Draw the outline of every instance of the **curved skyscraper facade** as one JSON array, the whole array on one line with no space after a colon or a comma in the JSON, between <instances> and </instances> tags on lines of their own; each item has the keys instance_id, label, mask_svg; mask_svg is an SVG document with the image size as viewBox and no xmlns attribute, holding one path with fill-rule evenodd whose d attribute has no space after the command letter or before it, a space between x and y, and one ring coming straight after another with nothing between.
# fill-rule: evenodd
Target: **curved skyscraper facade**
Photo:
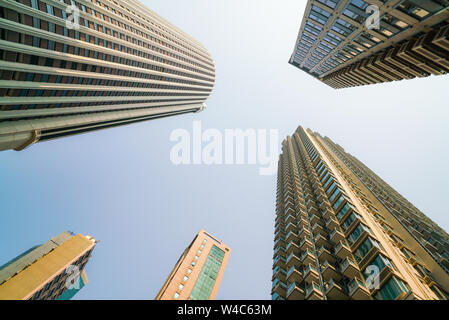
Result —
<instances>
[{"instance_id":1,"label":"curved skyscraper facade","mask_svg":"<svg viewBox=\"0 0 449 320\"><path fill-rule=\"evenodd\" d=\"M3 0L0 5L0 150L14 149L21 150L33 143L80 133L185 113L202 111L215 83L215 66L211 56L205 47L196 40L135 0Z\"/></svg>"}]
</instances>

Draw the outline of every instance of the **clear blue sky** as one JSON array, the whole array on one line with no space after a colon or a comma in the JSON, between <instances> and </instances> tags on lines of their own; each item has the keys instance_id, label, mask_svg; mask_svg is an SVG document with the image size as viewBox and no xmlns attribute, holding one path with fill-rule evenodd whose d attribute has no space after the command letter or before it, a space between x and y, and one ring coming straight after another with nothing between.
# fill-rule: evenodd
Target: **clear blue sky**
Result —
<instances>
[{"instance_id":1,"label":"clear blue sky","mask_svg":"<svg viewBox=\"0 0 449 320\"><path fill-rule=\"evenodd\" d=\"M87 267L90 283L77 295L76 299L152 299L184 249L199 229L204 228L229 245L233 251L218 295L218 299L270 299L276 176L258 176L258 166L173 166L168 156L173 143L169 141L171 131L178 128L191 129L193 120L201 120L204 128L280 129L281 138L293 132L299 124L329 136L366 164L442 227L449 231L449 217L446 211L447 182L449 178L449 109L447 105L449 76L444 76L335 91L288 64L305 7L305 1L291 0L160 0L143 2L153 10L202 42L212 52L217 68L217 85L204 112L142 123L63 139L36 145L23 152L0 152L0 265L34 245L43 242L65 230L88 234L100 240Z\"/></svg>"}]
</instances>

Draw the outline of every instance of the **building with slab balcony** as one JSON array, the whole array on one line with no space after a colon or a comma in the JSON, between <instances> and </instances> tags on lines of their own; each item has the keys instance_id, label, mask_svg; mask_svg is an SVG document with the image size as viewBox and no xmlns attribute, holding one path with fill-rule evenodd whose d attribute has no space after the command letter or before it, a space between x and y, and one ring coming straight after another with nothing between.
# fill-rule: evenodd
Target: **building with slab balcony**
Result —
<instances>
[{"instance_id":1,"label":"building with slab balcony","mask_svg":"<svg viewBox=\"0 0 449 320\"><path fill-rule=\"evenodd\" d=\"M386 300L414 299L419 300L447 300L449 296L449 235L362 163L328 138L299 127L294 134L283 141L278 170L272 285L272 300L326 300L369 300L373 299Z\"/></svg>"},{"instance_id":2,"label":"building with slab balcony","mask_svg":"<svg viewBox=\"0 0 449 320\"><path fill-rule=\"evenodd\" d=\"M311 75L326 84L336 89L366 85L446 74L449 70L449 0L308 0L304 16L291 58L289 63Z\"/></svg>"},{"instance_id":3,"label":"building with slab balcony","mask_svg":"<svg viewBox=\"0 0 449 320\"><path fill-rule=\"evenodd\" d=\"M208 50L196 40L140 3L136 0L1 0L0 8L0 150L21 150L35 143L77 134L165 117L202 111L215 83L215 65Z\"/></svg>"},{"instance_id":4,"label":"building with slab balcony","mask_svg":"<svg viewBox=\"0 0 449 320\"><path fill-rule=\"evenodd\" d=\"M195 237L189 246L185 250L170 273L162 287L154 300L215 300L222 280L231 251L229 247L202 229Z\"/></svg>"},{"instance_id":5,"label":"building with slab balcony","mask_svg":"<svg viewBox=\"0 0 449 320\"><path fill-rule=\"evenodd\" d=\"M0 267L0 300L69 300L85 286L88 282L85 268L98 241L91 237L78 234L76 235L70 232L63 232L45 243L31 248L22 254Z\"/></svg>"}]
</instances>

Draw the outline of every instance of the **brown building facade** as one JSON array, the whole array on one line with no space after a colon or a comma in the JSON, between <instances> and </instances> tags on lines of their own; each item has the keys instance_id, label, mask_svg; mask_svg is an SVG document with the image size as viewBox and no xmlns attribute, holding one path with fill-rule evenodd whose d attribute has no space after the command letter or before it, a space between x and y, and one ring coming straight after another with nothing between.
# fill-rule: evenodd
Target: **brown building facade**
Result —
<instances>
[{"instance_id":1,"label":"brown building facade","mask_svg":"<svg viewBox=\"0 0 449 320\"><path fill-rule=\"evenodd\" d=\"M230 248L215 238L205 231L201 230L194 239L192 243L186 249L178 261L157 295L155 300L215 300L231 251Z\"/></svg>"},{"instance_id":2,"label":"brown building facade","mask_svg":"<svg viewBox=\"0 0 449 320\"><path fill-rule=\"evenodd\" d=\"M41 245L34 247L6 264L0 268L0 300L67 300L74 296L87 282L87 277L85 271L85 267L97 242L96 240L89 236L84 236L80 234L74 235L68 232L64 232Z\"/></svg>"}]
</instances>

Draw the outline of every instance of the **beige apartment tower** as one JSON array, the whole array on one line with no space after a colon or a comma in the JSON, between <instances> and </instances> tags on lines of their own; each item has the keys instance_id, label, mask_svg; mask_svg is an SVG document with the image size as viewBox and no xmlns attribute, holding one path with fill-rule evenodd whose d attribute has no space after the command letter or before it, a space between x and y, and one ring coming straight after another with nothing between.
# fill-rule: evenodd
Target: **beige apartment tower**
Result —
<instances>
[{"instance_id":1,"label":"beige apartment tower","mask_svg":"<svg viewBox=\"0 0 449 320\"><path fill-rule=\"evenodd\" d=\"M44 243L30 249L4 265L0 267L0 300L69 300L80 290L87 284L87 279L85 267L97 242L96 240L89 236L84 236L80 234L75 235L69 232L64 232Z\"/></svg>"},{"instance_id":2,"label":"beige apartment tower","mask_svg":"<svg viewBox=\"0 0 449 320\"><path fill-rule=\"evenodd\" d=\"M427 77L433 75L443 75L449 73L449 0L308 0L298 36L289 63L302 70L335 89Z\"/></svg>"},{"instance_id":3,"label":"beige apartment tower","mask_svg":"<svg viewBox=\"0 0 449 320\"><path fill-rule=\"evenodd\" d=\"M0 110L0 151L10 149L21 150L34 143L92 131L170 116L202 111L215 83L215 65L207 49L196 40L140 3L136 0L1 0L0 5Z\"/></svg>"},{"instance_id":4,"label":"beige apartment tower","mask_svg":"<svg viewBox=\"0 0 449 320\"><path fill-rule=\"evenodd\" d=\"M178 261L157 295L155 300L215 300L231 251L229 247L212 236L203 230L201 230L184 252Z\"/></svg>"},{"instance_id":5,"label":"beige apartment tower","mask_svg":"<svg viewBox=\"0 0 449 320\"><path fill-rule=\"evenodd\" d=\"M358 160L328 138L299 127L295 133L283 141L278 170L278 176L272 292L272 300L325 300L360 299L394 300L407 299L412 300L447 300L449 296L449 235Z\"/></svg>"}]
</instances>

